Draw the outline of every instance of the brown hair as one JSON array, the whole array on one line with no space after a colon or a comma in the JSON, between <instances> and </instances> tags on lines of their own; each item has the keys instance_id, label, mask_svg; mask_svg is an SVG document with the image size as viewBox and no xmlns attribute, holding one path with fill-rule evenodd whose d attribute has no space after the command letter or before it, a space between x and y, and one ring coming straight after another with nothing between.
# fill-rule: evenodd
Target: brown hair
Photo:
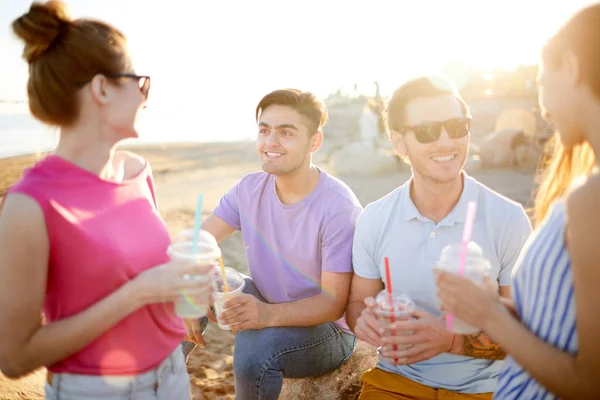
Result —
<instances>
[{"instance_id":1,"label":"brown hair","mask_svg":"<svg viewBox=\"0 0 600 400\"><path fill-rule=\"evenodd\" d=\"M115 28L103 22L89 19L72 20L65 4L57 0L51 0L43 3L34 2L27 13L15 20L12 24L13 32L25 42L23 57L29 64L29 77L27 88L30 109L33 115L42 122L55 126L69 126L75 121L79 113L79 104L77 92L82 85L98 74L117 74L125 71L129 67L129 59L126 49L126 40L123 34Z\"/></svg>"},{"instance_id":2,"label":"brown hair","mask_svg":"<svg viewBox=\"0 0 600 400\"><path fill-rule=\"evenodd\" d=\"M413 100L424 97L436 97L442 95L453 95L459 102L462 110L465 116L470 114L470 110L466 103L450 82L444 78L440 77L433 77L423 76L408 81L395 90L388 104L384 113L389 135L393 131L401 132L406 124L406 106Z\"/></svg>"},{"instance_id":3,"label":"brown hair","mask_svg":"<svg viewBox=\"0 0 600 400\"><path fill-rule=\"evenodd\" d=\"M600 44L597 39L600 35L600 5L597 4L583 9L573 16L545 45L542 54L542 59L546 68L556 69L561 67L563 54L569 50L576 56L579 62L581 78L596 97L600 98ZM540 170L541 183L535 198L534 215L536 224L543 220L553 202L565 194L575 179L588 176L596 163L596 158L592 148L587 141L570 149L564 148L556 134L550 145L549 150L550 157L545 161Z\"/></svg>"},{"instance_id":4,"label":"brown hair","mask_svg":"<svg viewBox=\"0 0 600 400\"><path fill-rule=\"evenodd\" d=\"M289 106L305 117L312 123L313 134L321 130L327 121L328 116L325 104L320 100L311 92L304 92L297 89L285 89L281 90L276 90L264 96L257 105L255 115L257 123L261 113L272 105Z\"/></svg>"}]
</instances>

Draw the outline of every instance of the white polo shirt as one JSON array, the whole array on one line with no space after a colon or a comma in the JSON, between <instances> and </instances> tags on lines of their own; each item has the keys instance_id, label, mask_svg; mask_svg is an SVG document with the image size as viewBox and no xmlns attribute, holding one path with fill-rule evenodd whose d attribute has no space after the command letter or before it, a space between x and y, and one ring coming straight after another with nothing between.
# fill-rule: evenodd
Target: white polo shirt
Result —
<instances>
[{"instance_id":1,"label":"white polo shirt","mask_svg":"<svg viewBox=\"0 0 600 400\"><path fill-rule=\"evenodd\" d=\"M368 205L358 219L353 245L353 267L356 274L364 278L385 280L384 258L389 257L393 292L408 294L415 302L417 307L437 317L441 316L434 276L433 268L443 248L447 245L461 241L468 202L477 201L477 212L471 239L480 246L491 264L490 275L496 278L500 286L509 286L511 281L511 271L532 228L529 219L521 205L491 190L463 172L464 188L457 205L449 215L437 224L421 215L410 197L412 178L406 183L382 198ZM467 393L478 393L493 392L503 362L443 353L429 360L410 365L395 366L381 358L377 368L398 374L427 386Z\"/></svg>"}]
</instances>

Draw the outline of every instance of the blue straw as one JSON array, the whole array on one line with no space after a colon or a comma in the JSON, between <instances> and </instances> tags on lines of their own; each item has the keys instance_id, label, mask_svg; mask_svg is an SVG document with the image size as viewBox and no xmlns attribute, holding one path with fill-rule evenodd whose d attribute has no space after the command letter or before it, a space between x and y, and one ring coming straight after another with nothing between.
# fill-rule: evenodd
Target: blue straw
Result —
<instances>
[{"instance_id":1,"label":"blue straw","mask_svg":"<svg viewBox=\"0 0 600 400\"><path fill-rule=\"evenodd\" d=\"M198 254L198 247L199 235L201 223L202 210L203 198L203 193L199 193L197 201L197 205L195 217L195 224L193 234L193 254Z\"/></svg>"}]
</instances>

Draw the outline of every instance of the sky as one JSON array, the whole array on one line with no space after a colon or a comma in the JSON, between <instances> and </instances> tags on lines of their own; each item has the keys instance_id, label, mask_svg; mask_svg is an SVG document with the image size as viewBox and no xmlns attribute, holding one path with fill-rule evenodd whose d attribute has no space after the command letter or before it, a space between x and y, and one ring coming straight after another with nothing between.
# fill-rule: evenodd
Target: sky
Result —
<instances>
[{"instance_id":1,"label":"sky","mask_svg":"<svg viewBox=\"0 0 600 400\"><path fill-rule=\"evenodd\" d=\"M165 113L195 113L213 128L239 119L252 120L255 105L263 95L274 89L293 87L314 91L322 98L342 87L352 88L356 83L361 92L374 94L373 80L380 81L384 96L411 76L437 72L447 64L470 65L481 68L513 68L518 65L536 63L543 41L578 9L593 2L584 0L557 1L553 4L545 0L456 0L452 1L434 0L406 1L402 0L306 0L290 2L285 0L213 1L67 0L73 17L92 17L104 20L116 26L128 37L130 50L138 73L153 77L148 110ZM31 0L0 0L0 100L26 100L27 65L21 57L22 45L10 31L10 22L29 9ZM459 83L465 77L455 76Z\"/></svg>"}]
</instances>

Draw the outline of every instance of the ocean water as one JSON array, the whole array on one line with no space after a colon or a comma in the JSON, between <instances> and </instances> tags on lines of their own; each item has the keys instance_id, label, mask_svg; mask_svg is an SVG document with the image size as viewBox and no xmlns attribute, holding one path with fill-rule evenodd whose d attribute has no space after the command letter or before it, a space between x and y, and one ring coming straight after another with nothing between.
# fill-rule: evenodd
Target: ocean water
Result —
<instances>
[{"instance_id":1,"label":"ocean water","mask_svg":"<svg viewBox=\"0 0 600 400\"><path fill-rule=\"evenodd\" d=\"M227 142L245 140L252 140L255 136L256 128L252 120L237 123L230 121L224 124L218 121L208 124L204 123L200 118L189 113L156 114L140 113L136 126L140 137L135 139L131 139L121 142L128 145L143 144L205 142ZM17 113L0 113L0 158L51 150L56 147L59 137L58 129L48 127L34 119L30 114L19 112Z\"/></svg>"}]
</instances>

